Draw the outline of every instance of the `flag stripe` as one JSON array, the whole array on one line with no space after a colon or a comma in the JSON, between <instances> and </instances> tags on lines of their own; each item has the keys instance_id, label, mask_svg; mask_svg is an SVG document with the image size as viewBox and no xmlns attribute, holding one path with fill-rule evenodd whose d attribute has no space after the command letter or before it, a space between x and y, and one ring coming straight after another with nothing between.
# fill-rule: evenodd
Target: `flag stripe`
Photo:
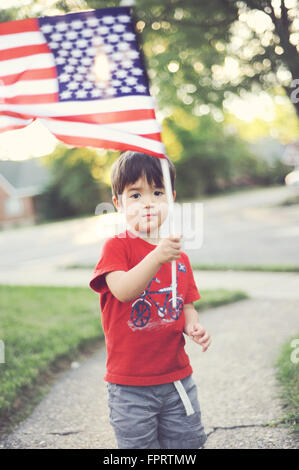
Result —
<instances>
[{"instance_id":1,"label":"flag stripe","mask_svg":"<svg viewBox=\"0 0 299 470\"><path fill-rule=\"evenodd\" d=\"M26 115L9 111L0 111L0 116L5 116L18 118L23 119L31 119L35 117L32 115Z\"/></svg>"},{"instance_id":2,"label":"flag stripe","mask_svg":"<svg viewBox=\"0 0 299 470\"><path fill-rule=\"evenodd\" d=\"M39 31L38 19L34 18L30 18L28 19L12 21L1 23L0 28L0 35L10 34L21 33L29 31Z\"/></svg>"},{"instance_id":3,"label":"flag stripe","mask_svg":"<svg viewBox=\"0 0 299 470\"><path fill-rule=\"evenodd\" d=\"M5 106L5 109L23 114L33 114L39 117L44 116L49 117L79 115L98 113L112 113L122 111L132 111L140 109L154 109L154 105L152 97L148 96L129 96L104 100L81 101L81 102L76 101L66 102L49 103L48 105L40 104L33 104L29 106ZM0 103L0 111L3 109Z\"/></svg>"},{"instance_id":4,"label":"flag stripe","mask_svg":"<svg viewBox=\"0 0 299 470\"><path fill-rule=\"evenodd\" d=\"M149 119L155 119L155 113L153 109L138 109L127 112L127 111L112 112L81 115L75 115L60 117L55 117L58 119L73 121L84 122L98 124L106 124L135 121Z\"/></svg>"},{"instance_id":5,"label":"flag stripe","mask_svg":"<svg viewBox=\"0 0 299 470\"><path fill-rule=\"evenodd\" d=\"M148 151L148 149L143 146L139 146L132 144L123 143L118 141L112 140L113 141L108 140L93 138L87 138L83 137L71 136L59 134L54 134L58 139L64 142L69 145L80 147L88 147L103 148L111 150L112 149L118 151L125 151L129 149L138 152L144 153L148 153L159 158L166 158L164 151L158 152L152 150Z\"/></svg>"},{"instance_id":6,"label":"flag stripe","mask_svg":"<svg viewBox=\"0 0 299 470\"><path fill-rule=\"evenodd\" d=\"M27 46L46 43L44 36L38 31L32 32L24 32L15 34L5 35L0 35L0 50L8 50L12 48ZM1 24L0 29L1 31Z\"/></svg>"},{"instance_id":7,"label":"flag stripe","mask_svg":"<svg viewBox=\"0 0 299 470\"><path fill-rule=\"evenodd\" d=\"M39 80L44 79L57 78L57 74L56 69L55 67L48 67L50 68L40 69L26 70L22 72L5 76L2 76L1 79L2 84L6 85L10 85L16 82L16 81L33 80Z\"/></svg>"},{"instance_id":8,"label":"flag stripe","mask_svg":"<svg viewBox=\"0 0 299 470\"><path fill-rule=\"evenodd\" d=\"M30 45L8 49L2 50L0 52L0 60L5 61L9 61L14 59L23 57L32 56L39 54L49 53L51 51L46 43L44 44L34 45ZM32 60L34 60L34 57L32 57Z\"/></svg>"},{"instance_id":9,"label":"flag stripe","mask_svg":"<svg viewBox=\"0 0 299 470\"><path fill-rule=\"evenodd\" d=\"M37 54L33 56L22 57L10 60L3 61L0 65L0 78L7 75L21 73L28 69L40 69L44 68L55 67L55 63L52 54L48 53L44 53L42 54Z\"/></svg>"},{"instance_id":10,"label":"flag stripe","mask_svg":"<svg viewBox=\"0 0 299 470\"><path fill-rule=\"evenodd\" d=\"M139 110L135 110L128 112L123 111L111 113L102 113L76 116L76 115L61 117L55 117L56 120L74 121L90 123L97 124L112 124L120 122L126 122L150 119L155 119L155 113L153 109L141 109ZM5 110L7 111L0 111L0 115L6 115L10 116L30 118L36 116L33 114L27 114L11 111Z\"/></svg>"},{"instance_id":11,"label":"flag stripe","mask_svg":"<svg viewBox=\"0 0 299 470\"><path fill-rule=\"evenodd\" d=\"M109 126L104 125L100 126L93 124L70 122L52 119L45 119L43 118L39 120L55 135L58 134L68 136L84 137L93 139L108 140L118 142L124 144L137 146L158 153L163 153L163 144L159 141L142 137L138 135L123 132Z\"/></svg>"},{"instance_id":12,"label":"flag stripe","mask_svg":"<svg viewBox=\"0 0 299 470\"><path fill-rule=\"evenodd\" d=\"M58 99L58 93L53 93L49 94L27 95L21 95L10 98L5 98L5 103L12 104L22 104L26 105L30 104L34 101L41 104L44 103L56 103Z\"/></svg>"},{"instance_id":13,"label":"flag stripe","mask_svg":"<svg viewBox=\"0 0 299 470\"><path fill-rule=\"evenodd\" d=\"M23 119L14 117L6 116L0 116L0 128L4 128L8 126L14 125L19 126L25 126L33 121L33 119L32 118L28 119Z\"/></svg>"},{"instance_id":14,"label":"flag stripe","mask_svg":"<svg viewBox=\"0 0 299 470\"><path fill-rule=\"evenodd\" d=\"M3 132L9 131L12 130L22 129L27 126L25 125L27 124L23 125L13 125L13 124L8 126L1 128L3 127L0 127L0 131Z\"/></svg>"},{"instance_id":15,"label":"flag stripe","mask_svg":"<svg viewBox=\"0 0 299 470\"><path fill-rule=\"evenodd\" d=\"M160 133L155 132L157 129L157 122L153 119L151 120L144 120L127 122L117 123L112 123L109 125L109 129L120 131L124 133L128 132L129 133L138 135L155 140L161 141ZM0 123L6 122L9 120L10 122L15 121L16 125L22 122L27 123L31 122L34 117L32 116L25 116L20 114L14 113L0 113ZM61 121L61 119L55 119L55 121ZM0 124L0 127L4 127L4 125ZM97 125L97 122L92 124Z\"/></svg>"},{"instance_id":16,"label":"flag stripe","mask_svg":"<svg viewBox=\"0 0 299 470\"><path fill-rule=\"evenodd\" d=\"M159 133L145 134L138 134L142 137L147 137L145 138L156 140L162 142L161 135L160 131Z\"/></svg>"},{"instance_id":17,"label":"flag stripe","mask_svg":"<svg viewBox=\"0 0 299 470\"><path fill-rule=\"evenodd\" d=\"M19 81L11 85L6 86L4 89L4 99L9 98L16 97L20 95L35 95L44 94L57 93L58 89L57 80L53 79L47 80L29 81Z\"/></svg>"}]
</instances>

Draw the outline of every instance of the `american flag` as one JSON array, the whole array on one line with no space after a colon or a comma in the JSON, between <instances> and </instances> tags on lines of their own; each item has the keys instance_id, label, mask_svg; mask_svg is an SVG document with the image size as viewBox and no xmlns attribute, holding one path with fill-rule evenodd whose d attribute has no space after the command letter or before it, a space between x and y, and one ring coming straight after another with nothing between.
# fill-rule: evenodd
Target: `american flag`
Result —
<instances>
[{"instance_id":1,"label":"american flag","mask_svg":"<svg viewBox=\"0 0 299 470\"><path fill-rule=\"evenodd\" d=\"M70 145L81 147L87 146L119 150L136 150L163 158L166 154L161 139L161 129L156 119L154 102L150 94L147 78L130 11L128 7L118 7L62 15L13 21L0 24L0 131L23 128L37 118L60 140Z\"/></svg>"}]
</instances>

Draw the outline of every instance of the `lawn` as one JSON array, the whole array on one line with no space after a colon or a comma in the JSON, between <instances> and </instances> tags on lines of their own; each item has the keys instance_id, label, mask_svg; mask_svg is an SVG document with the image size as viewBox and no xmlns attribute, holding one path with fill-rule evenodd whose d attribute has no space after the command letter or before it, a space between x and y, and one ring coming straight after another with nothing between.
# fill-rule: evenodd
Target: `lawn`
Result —
<instances>
[{"instance_id":1,"label":"lawn","mask_svg":"<svg viewBox=\"0 0 299 470\"><path fill-rule=\"evenodd\" d=\"M8 286L0 285L0 338L3 342L5 362L0 363L0 429L3 422L10 419L10 415L23 406L26 400L26 406L36 402L41 398L40 394L41 384L45 381L50 368L63 360L74 360L82 348L93 344L97 346L103 338L103 333L101 325L99 300L97 295L90 289L84 287ZM240 300L247 297L243 292L220 290L201 290L202 299L194 303L199 312L208 308ZM68 367L70 362L65 362Z\"/></svg>"},{"instance_id":2,"label":"lawn","mask_svg":"<svg viewBox=\"0 0 299 470\"><path fill-rule=\"evenodd\" d=\"M284 423L291 426L294 432L299 433L299 361L298 363L299 355L299 350L295 348L299 348L299 331L298 334L288 340L282 347L276 363L276 375L280 385L282 399L285 405L282 421Z\"/></svg>"},{"instance_id":3,"label":"lawn","mask_svg":"<svg viewBox=\"0 0 299 470\"><path fill-rule=\"evenodd\" d=\"M0 418L7 413L14 403L23 388L34 384L35 379L55 360L73 356L79 347L102 336L103 334L100 321L98 297L86 288L58 287L12 286L0 286L0 338L4 343L5 363L0 363Z\"/></svg>"},{"instance_id":4,"label":"lawn","mask_svg":"<svg viewBox=\"0 0 299 470\"><path fill-rule=\"evenodd\" d=\"M200 264L190 263L193 271L197 270L201 271L205 270L214 271L249 271L272 272L299 272L299 265L262 265L242 265L220 264L214 264L216 263L208 264ZM84 269L93 270L95 265L79 264L71 264L59 268L62 269Z\"/></svg>"}]
</instances>

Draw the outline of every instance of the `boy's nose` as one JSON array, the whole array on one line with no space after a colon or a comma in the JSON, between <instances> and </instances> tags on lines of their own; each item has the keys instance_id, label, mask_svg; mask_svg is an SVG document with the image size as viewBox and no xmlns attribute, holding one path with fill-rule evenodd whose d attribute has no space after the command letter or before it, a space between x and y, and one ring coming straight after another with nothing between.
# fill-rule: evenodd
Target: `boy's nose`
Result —
<instances>
[{"instance_id":1,"label":"boy's nose","mask_svg":"<svg viewBox=\"0 0 299 470\"><path fill-rule=\"evenodd\" d=\"M145 199L144 203L144 207L146 208L150 208L154 206L154 204L151 198L152 197L149 197Z\"/></svg>"}]
</instances>

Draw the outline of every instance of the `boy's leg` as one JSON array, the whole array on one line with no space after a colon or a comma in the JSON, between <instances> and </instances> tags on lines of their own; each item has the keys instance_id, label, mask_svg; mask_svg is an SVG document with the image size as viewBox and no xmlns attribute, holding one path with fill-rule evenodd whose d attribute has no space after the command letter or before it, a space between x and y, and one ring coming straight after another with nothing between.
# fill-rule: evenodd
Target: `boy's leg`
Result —
<instances>
[{"instance_id":1,"label":"boy's leg","mask_svg":"<svg viewBox=\"0 0 299 470\"><path fill-rule=\"evenodd\" d=\"M203 446L207 438L201 420L201 413L197 395L197 387L193 380L192 375L181 380L178 388L173 384L167 384L171 387L165 404L159 418L159 426L158 433L160 445L162 449L198 449Z\"/></svg>"},{"instance_id":2,"label":"boy's leg","mask_svg":"<svg viewBox=\"0 0 299 470\"><path fill-rule=\"evenodd\" d=\"M108 403L110 411L110 422L114 430L119 449L159 449L160 445L157 437L158 421L155 405L157 401L152 392L151 387L143 386L130 386L107 383L108 395Z\"/></svg>"}]
</instances>

